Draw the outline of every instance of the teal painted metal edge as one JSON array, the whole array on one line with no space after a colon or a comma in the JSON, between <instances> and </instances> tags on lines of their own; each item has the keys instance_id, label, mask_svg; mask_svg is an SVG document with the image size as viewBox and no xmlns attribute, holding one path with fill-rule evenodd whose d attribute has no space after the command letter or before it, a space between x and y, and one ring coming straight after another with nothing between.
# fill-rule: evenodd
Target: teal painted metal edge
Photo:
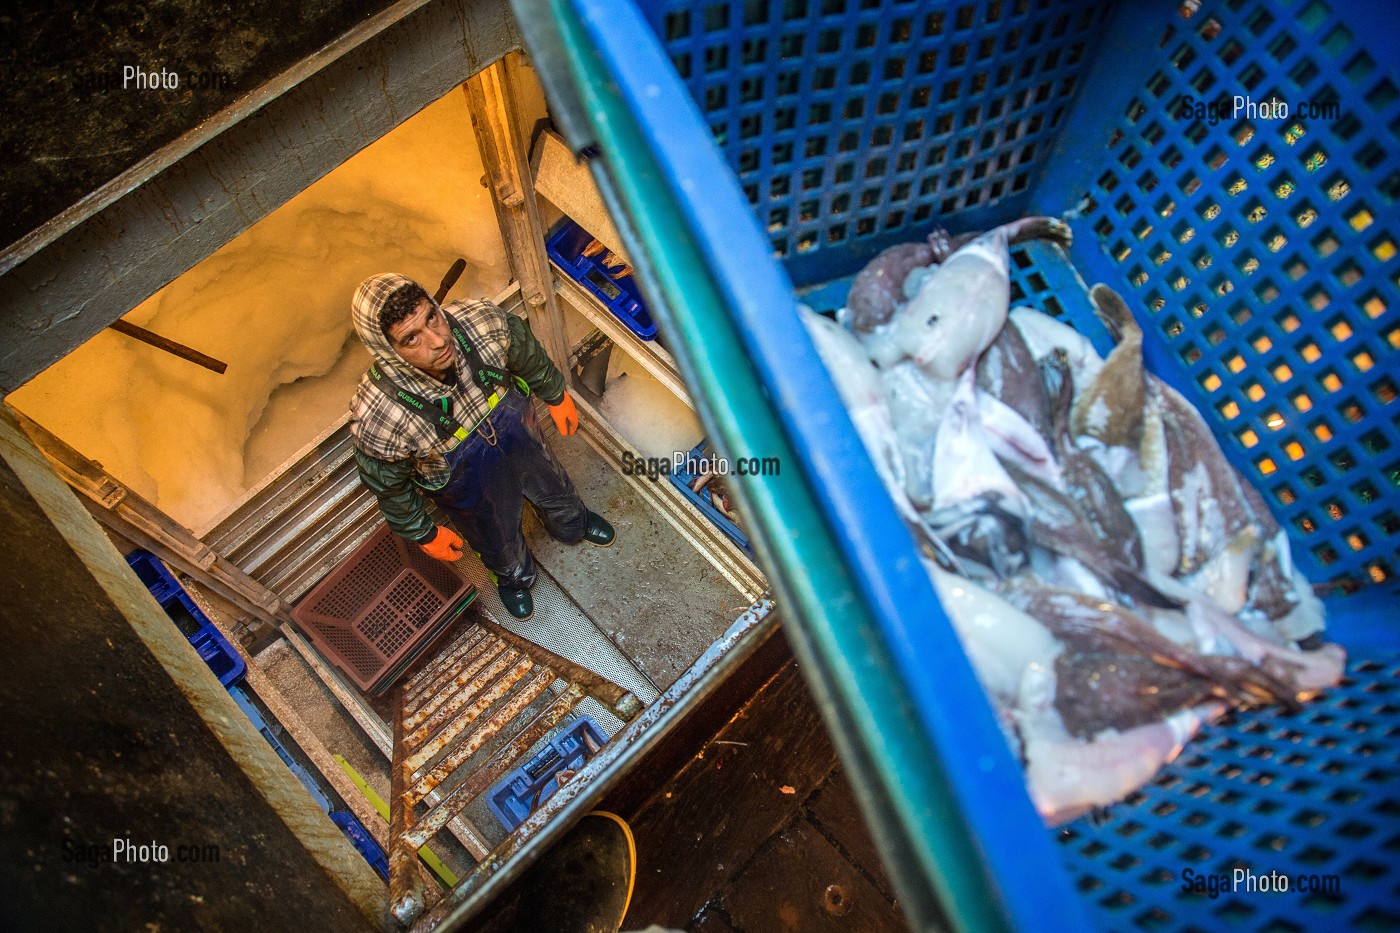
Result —
<instances>
[{"instance_id":1,"label":"teal painted metal edge","mask_svg":"<svg viewBox=\"0 0 1400 933\"><path fill-rule=\"evenodd\" d=\"M789 630L856 787L912 925L921 930L947 923L964 930L1032 929L1049 917L1066 930L1089 926L1058 855L1026 796L1020 771L898 518L796 314L791 284L771 258L762 233L645 23L632 6L595 0L515 0L516 13L552 100L575 103L560 119L576 148L596 145L606 170L599 179L711 437L728 457L779 457L782 475L738 482L763 563L794 626Z\"/></svg>"}]
</instances>

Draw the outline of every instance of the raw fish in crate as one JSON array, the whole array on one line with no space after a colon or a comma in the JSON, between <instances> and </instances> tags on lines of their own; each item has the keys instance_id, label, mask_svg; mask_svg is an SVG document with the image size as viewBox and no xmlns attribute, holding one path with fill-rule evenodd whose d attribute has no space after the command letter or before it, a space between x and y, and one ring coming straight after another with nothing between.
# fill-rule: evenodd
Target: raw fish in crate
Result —
<instances>
[{"instance_id":1,"label":"raw fish in crate","mask_svg":"<svg viewBox=\"0 0 1400 933\"><path fill-rule=\"evenodd\" d=\"M922 547L928 574L1025 769L1029 793L1046 822L1056 824L1117 801L1149 780L1206 723L1230 708L1272 703L1294 706L1341 680L1346 656L1339 645L1325 643L1323 606L1291 562L1288 541L1256 490L1228 464L1201 415L1178 393L1143 367L1141 330L1123 299L1104 284L1092 287L1089 298L1117 344L1105 359L1076 330L1032 308L1010 308L1009 247L1032 238L1068 247L1070 228L1050 218L1027 218L979 235L954 238L938 230L925 243L901 244L880 254L858 275L836 322L802 308L803 320L897 509Z\"/></svg>"}]
</instances>

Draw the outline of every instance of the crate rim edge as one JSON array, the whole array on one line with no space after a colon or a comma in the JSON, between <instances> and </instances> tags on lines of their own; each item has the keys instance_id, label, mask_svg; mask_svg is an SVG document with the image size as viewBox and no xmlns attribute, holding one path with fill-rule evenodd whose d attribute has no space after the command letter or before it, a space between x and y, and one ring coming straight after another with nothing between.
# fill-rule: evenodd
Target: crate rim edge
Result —
<instances>
[{"instance_id":1,"label":"crate rim edge","mask_svg":"<svg viewBox=\"0 0 1400 933\"><path fill-rule=\"evenodd\" d=\"M938 777L956 782L958 803L944 813L945 823L958 823L957 827L932 825L929 801L915 801L913 787L927 793L929 776L910 767L897 782L887 782L886 790L902 798L905 813L922 822L919 838L913 841L927 854L928 835L943 832L959 834L976 864L971 869L981 893L970 906L968 897L947 898L947 877L933 878L932 861L923 863L927 875L920 880L930 889L943 885L944 901L957 922L974 926L1030 925L1049 903L1055 904L1061 915L1085 922L1081 900L1070 893L1067 875L1057 861L1028 799L1020 768L1016 766L979 687L977 716L986 728L973 739L984 744L972 763L956 759L954 737L963 739L956 750L967 756L966 709L955 724L946 711L929 704L911 710L907 695L902 695L904 702L891 704L890 710L912 718L904 722L905 733L880 735L866 718L861 738L877 747L886 767L908 750L899 742L928 743L930 725L944 736L942 744L950 751L941 761L949 770ZM600 114L599 125L608 133L627 123L622 133L636 133L641 139L664 128L673 143L678 139L702 144L673 146L684 150L681 167L665 166L683 189L687 178L693 191L701 177L710 185L716 176L723 181L721 197L712 192L700 205L685 201L685 195L659 178L668 172L638 165L626 146L618 146L616 152L604 151L603 161L621 160L608 167L615 175L605 176L604 192L616 214L621 202L636 194L628 185L649 185L648 194L665 199L667 210L652 209L649 216L638 208L628 215L637 228L626 232L641 240L657 236L653 224L675 224L681 215L694 227L724 231L729 242L747 246L764 242L750 211L742 201L727 169L720 164L701 128L688 95L684 95L648 28L630 5L621 10L594 2L544 4L554 17L534 16L530 0L521 0L515 5L518 18L534 27L525 30L528 45L588 56L587 46L594 49L607 47L610 33L629 36L625 61L612 60L618 71L601 97L588 97L586 111ZM769 357L790 353L795 327L801 327L795 316L775 330L748 314L737 334L730 330L723 338L748 351L737 356L756 358L763 376L762 391L749 395L788 401L783 407L782 432L769 430L770 441L786 443L792 435L809 442L798 460L811 486L802 490L801 495L823 499L823 508L804 516L813 532L835 539L852 524L834 528L822 515L860 516L869 525L869 510L859 495L852 495L852 489L873 490L878 479L843 410L834 428L830 418L792 410L801 407L799 399L809 396L814 382L819 386L818 401L833 401L836 397L828 376L811 350L798 367L790 355L784 360L787 369L800 369L804 378L794 379L792 373L776 373L763 367L764 350ZM838 666L873 663L874 655L892 647L903 655L903 686L915 695L932 689L914 676L915 670L928 680L937 680L946 689L948 684L977 685L965 655L959 649L955 662L934 652L914 652L919 637L900 621L899 605L921 605L928 614L940 616L943 636L954 638L906 532L902 536L903 549L897 548L893 534L874 542L857 532L855 542L846 538L844 546L831 542L827 546L845 553L839 566L862 561L868 569L877 566L880 556L898 552L903 561L887 560L879 574L864 573L849 583L850 591L842 596L867 615L866 632L885 629L885 643L863 645L864 658L832 651L833 637L838 645L844 634L827 617L828 611L814 593L804 591L805 584L790 592L805 593L809 598L792 600L810 618L800 630L813 628L813 618L826 627L816 634L828 640L826 650L814 655ZM736 307L767 305L795 305L789 282L771 261L756 274L752 268L737 270L722 256L704 254L702 267L744 283L746 295L731 288L722 297ZM647 253L628 243L644 280L654 286L660 281L668 282L672 290L668 297L675 301L686 272L697 276L713 294L725 287L697 270L678 268L695 259L679 260L673 251L658 265L639 261ZM731 411L728 418L716 418L712 403L703 406L710 435L732 450L743 448L737 424L730 424L731 417L742 423L744 416ZM578 80L581 91L570 87L564 99L599 93L586 74L560 75L558 62L553 62L541 72L553 100L561 99L554 86L567 80ZM702 352L691 346L681 360L693 382L717 398L724 397L724 389L713 386L714 372L690 358L690 352ZM789 541L771 540L763 544L771 565L783 566L784 554L791 574L794 554L803 549ZM778 500L763 496L768 491L750 491L746 505L765 508L773 527L780 527ZM667 303L657 313L684 337L688 332ZM835 695L843 688L848 692L839 698L845 702L868 700L849 683L842 684L837 677ZM628 98L625 106L645 115L639 124L630 122L636 113L624 113L619 96L644 87L642 95ZM844 486L833 495L830 484L819 484L817 477L841 475ZM560 29L568 38L562 42L555 36L543 41L538 34L548 28L547 23ZM890 684L862 681L863 692L874 696ZM887 527L893 530L896 519L891 504L883 502ZM1033 851L1039 845L1045 846L1044 859L1026 859L1028 845ZM668 85L670 109L658 106L662 85ZM793 526L792 501L785 501L789 511L781 517L789 527ZM942 677L928 677L929 664L942 665ZM714 332L707 332L705 344L717 344L721 338ZM1015 830L1036 827L1031 839ZM965 820L980 824L980 831L971 831ZM817 447L818 438L829 448L840 447L838 452ZM741 254L764 253L759 249L734 251ZM956 884L970 883L970 877L965 873ZM577 125L571 142L580 145ZM651 240L651 251L659 255L656 239ZM840 458L854 458L858 449L859 460L853 464ZM693 293L687 297L693 311L695 302ZM999 795L989 792L994 785L1003 792ZM922 591L924 598L905 598ZM848 615L843 624L849 627L852 621ZM841 670L849 677L851 666ZM567 66L580 67L572 59ZM811 511L810 498L803 500ZM579 119L574 113L566 121ZM587 40L579 39L586 30ZM683 115L677 123L677 110Z\"/></svg>"}]
</instances>

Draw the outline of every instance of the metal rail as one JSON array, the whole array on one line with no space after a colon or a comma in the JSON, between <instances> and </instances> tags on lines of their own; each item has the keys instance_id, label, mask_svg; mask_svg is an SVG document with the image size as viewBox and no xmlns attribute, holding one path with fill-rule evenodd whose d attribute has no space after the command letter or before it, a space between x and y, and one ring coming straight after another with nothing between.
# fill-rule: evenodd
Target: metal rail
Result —
<instances>
[{"instance_id":1,"label":"metal rail","mask_svg":"<svg viewBox=\"0 0 1400 933\"><path fill-rule=\"evenodd\" d=\"M664 348L654 342L641 340L599 302L597 298L560 270L557 265L552 265L554 283L559 295L568 305L583 316L631 357L636 360L658 381L689 407L694 408L683 380L676 368L674 361Z\"/></svg>"}]
</instances>

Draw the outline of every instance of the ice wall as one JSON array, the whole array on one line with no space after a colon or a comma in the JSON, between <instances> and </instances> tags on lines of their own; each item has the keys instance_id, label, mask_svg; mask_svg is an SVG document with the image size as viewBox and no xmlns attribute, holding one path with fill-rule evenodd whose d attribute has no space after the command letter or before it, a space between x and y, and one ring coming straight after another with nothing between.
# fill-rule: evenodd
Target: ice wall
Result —
<instances>
[{"instance_id":1,"label":"ice wall","mask_svg":"<svg viewBox=\"0 0 1400 933\"><path fill-rule=\"evenodd\" d=\"M697 415L683 402L622 350L615 348L610 359L605 391L599 407L601 412L615 430L628 442L633 453L644 458L671 459L676 452L689 451L705 434Z\"/></svg>"},{"instance_id":2,"label":"ice wall","mask_svg":"<svg viewBox=\"0 0 1400 933\"><path fill-rule=\"evenodd\" d=\"M373 273L394 270L418 279L431 293L455 258L464 257L469 265L452 296L493 296L510 282L507 264L463 95L455 90L344 164L129 313L125 319L227 362L223 376L111 331L104 331L7 399L186 526L201 531L289 457L344 415L350 395L369 358L350 331L349 300L357 283Z\"/></svg>"}]
</instances>

